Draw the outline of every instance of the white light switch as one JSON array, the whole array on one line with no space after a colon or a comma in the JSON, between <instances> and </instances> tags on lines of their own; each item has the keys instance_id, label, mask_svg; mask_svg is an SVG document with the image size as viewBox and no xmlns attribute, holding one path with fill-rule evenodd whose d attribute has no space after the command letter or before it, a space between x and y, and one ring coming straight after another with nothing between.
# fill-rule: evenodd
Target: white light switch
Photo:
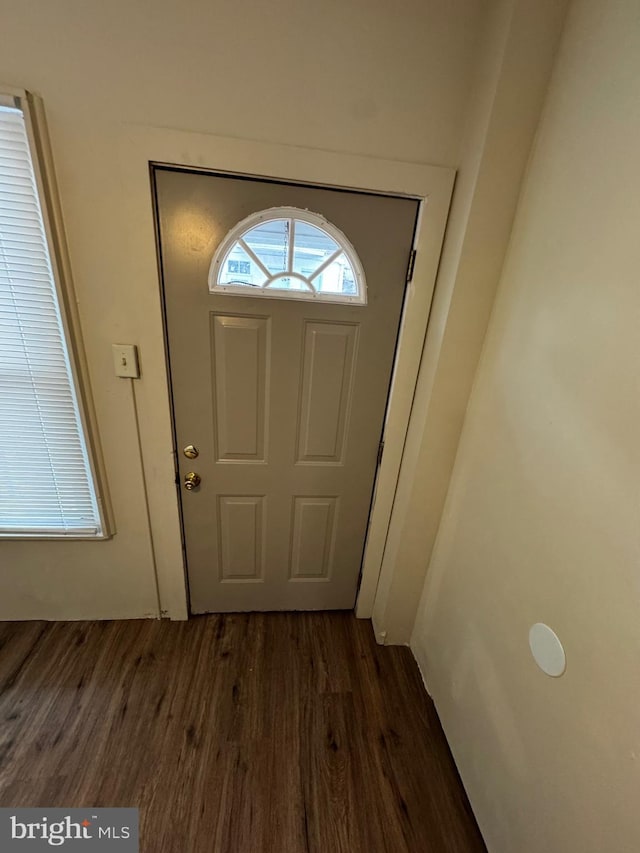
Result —
<instances>
[{"instance_id":1,"label":"white light switch","mask_svg":"<svg viewBox=\"0 0 640 853\"><path fill-rule=\"evenodd\" d=\"M115 373L117 377L132 378L139 378L140 374L139 371L137 347L135 345L113 344L112 347Z\"/></svg>"}]
</instances>

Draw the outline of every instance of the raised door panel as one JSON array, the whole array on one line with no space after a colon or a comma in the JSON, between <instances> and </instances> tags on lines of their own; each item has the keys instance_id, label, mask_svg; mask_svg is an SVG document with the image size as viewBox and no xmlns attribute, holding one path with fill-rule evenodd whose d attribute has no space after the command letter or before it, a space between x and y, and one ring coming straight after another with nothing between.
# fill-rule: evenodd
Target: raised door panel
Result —
<instances>
[{"instance_id":1,"label":"raised door panel","mask_svg":"<svg viewBox=\"0 0 640 853\"><path fill-rule=\"evenodd\" d=\"M302 380L299 404L296 463L343 465L353 384L358 337L358 324L306 321L304 325Z\"/></svg>"},{"instance_id":2,"label":"raised door panel","mask_svg":"<svg viewBox=\"0 0 640 853\"><path fill-rule=\"evenodd\" d=\"M266 462L268 418L269 350L269 318L253 316L235 316L211 314L213 400L216 462Z\"/></svg>"},{"instance_id":3,"label":"raised door panel","mask_svg":"<svg viewBox=\"0 0 640 853\"><path fill-rule=\"evenodd\" d=\"M260 581L264 580L265 528L264 496L228 496L220 495L218 499L218 518L220 578L223 582L244 581Z\"/></svg>"},{"instance_id":4,"label":"raised door panel","mask_svg":"<svg viewBox=\"0 0 640 853\"><path fill-rule=\"evenodd\" d=\"M334 496L318 497L297 496L293 498L290 580L328 580L331 575L335 542L336 522L338 498Z\"/></svg>"}]
</instances>

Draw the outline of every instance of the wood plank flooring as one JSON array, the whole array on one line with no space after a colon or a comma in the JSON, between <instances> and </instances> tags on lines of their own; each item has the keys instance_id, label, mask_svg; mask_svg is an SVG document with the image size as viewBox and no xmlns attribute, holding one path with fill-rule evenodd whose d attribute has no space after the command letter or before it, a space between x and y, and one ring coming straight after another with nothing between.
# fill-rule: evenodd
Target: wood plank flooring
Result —
<instances>
[{"instance_id":1,"label":"wood plank flooring","mask_svg":"<svg viewBox=\"0 0 640 853\"><path fill-rule=\"evenodd\" d=\"M181 623L147 621L64 623L0 623L0 806L139 806L141 825L141 850L147 853L415 853L465 853L485 850L436 716L409 649L376 646L370 624L345 613L210 615Z\"/></svg>"}]
</instances>

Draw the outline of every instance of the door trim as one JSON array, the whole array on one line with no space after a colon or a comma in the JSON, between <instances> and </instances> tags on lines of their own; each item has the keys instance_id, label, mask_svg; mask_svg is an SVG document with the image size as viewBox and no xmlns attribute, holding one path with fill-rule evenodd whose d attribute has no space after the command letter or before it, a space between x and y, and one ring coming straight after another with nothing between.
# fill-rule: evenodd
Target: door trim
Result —
<instances>
[{"instance_id":1,"label":"door trim","mask_svg":"<svg viewBox=\"0 0 640 853\"><path fill-rule=\"evenodd\" d=\"M161 284L159 280L155 241L148 241L155 229L150 193L149 166L153 164L363 192L411 197L421 202L414 242L416 259L411 282L407 285L384 428L385 451L377 471L355 614L362 619L372 615L426 333L455 175L453 168L403 162L313 149L133 125L119 147L120 178L127 190L128 222L138 222L137 231L129 236L146 247L136 272L145 281L140 300L145 315L144 330L139 342L145 371L136 391L144 469L149 485L149 509L162 613L172 618L188 618L188 605L178 499L174 487L174 454L166 350L162 328Z\"/></svg>"}]
</instances>

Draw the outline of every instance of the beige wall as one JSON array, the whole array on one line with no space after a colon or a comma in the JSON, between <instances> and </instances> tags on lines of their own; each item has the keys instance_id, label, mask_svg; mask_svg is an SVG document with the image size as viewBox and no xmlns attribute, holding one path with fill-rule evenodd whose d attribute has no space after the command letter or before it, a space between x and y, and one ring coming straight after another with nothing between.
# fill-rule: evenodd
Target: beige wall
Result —
<instances>
[{"instance_id":1,"label":"beige wall","mask_svg":"<svg viewBox=\"0 0 640 853\"><path fill-rule=\"evenodd\" d=\"M373 613L376 636L388 643L408 643L422 586L440 521L467 404L508 243L525 168L540 115L567 6L567 0L497 0L484 20L472 97L463 136L459 171L405 450Z\"/></svg>"},{"instance_id":2,"label":"beige wall","mask_svg":"<svg viewBox=\"0 0 640 853\"><path fill-rule=\"evenodd\" d=\"M163 607L175 616L183 615L183 582L174 491L157 283L153 268L153 232L138 214L150 207L146 172L137 171L135 184L129 180L128 141L149 126L198 134L219 134L424 163L456 165L473 69L478 26L485 9L484 0L410 0L401 10L381 1L240 3L236 2L98 2L28 0L20 2L3 1L0 41L0 82L38 92L45 102L116 525L117 535L111 542L48 543L0 542L0 618L116 618L157 614L154 562L163 561L159 576ZM140 346L143 377L135 386L137 414L130 384L112 376L111 342L134 342ZM136 419L144 437L144 468L151 502L163 503L167 523L156 524L152 548ZM183 158L188 159L192 137L185 133ZM165 131L155 130L147 135L157 140Z\"/></svg>"},{"instance_id":3,"label":"beige wall","mask_svg":"<svg viewBox=\"0 0 640 853\"><path fill-rule=\"evenodd\" d=\"M640 657L640 352L639 225L640 221L640 11L636 0L573 0L558 59L455 466L454 474L412 641L491 853L630 853L640 848L640 689L637 670ZM546 677L534 664L528 648L528 628L537 621L548 622L566 645L567 671L559 680Z\"/></svg>"}]
</instances>

